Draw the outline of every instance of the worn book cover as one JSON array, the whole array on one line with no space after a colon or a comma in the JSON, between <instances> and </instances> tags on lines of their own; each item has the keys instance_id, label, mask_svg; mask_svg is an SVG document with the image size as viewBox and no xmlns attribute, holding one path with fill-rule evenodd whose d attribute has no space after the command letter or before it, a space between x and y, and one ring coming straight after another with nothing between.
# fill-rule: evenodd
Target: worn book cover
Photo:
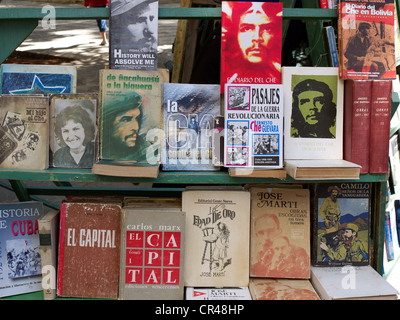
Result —
<instances>
[{"instance_id":1,"label":"worn book cover","mask_svg":"<svg viewBox=\"0 0 400 320\"><path fill-rule=\"evenodd\" d=\"M371 196L371 183L358 182L348 183L321 183L315 184L313 192L312 252L312 265L317 266L337 266L350 265L357 266L368 265L370 260L370 218L371 206L370 202Z\"/></svg>"},{"instance_id":2,"label":"worn book cover","mask_svg":"<svg viewBox=\"0 0 400 320\"><path fill-rule=\"evenodd\" d=\"M109 25L110 29L109 34L110 41L109 48L109 61L110 69L139 70L157 70L157 54L158 32L158 1L152 0L137 1L133 0L110 0L109 5Z\"/></svg>"},{"instance_id":3,"label":"worn book cover","mask_svg":"<svg viewBox=\"0 0 400 320\"><path fill-rule=\"evenodd\" d=\"M1 228L0 237L0 297L10 296L42 290L42 271L40 251L38 220L45 214L42 202L30 201L25 202L11 203L0 203L0 224Z\"/></svg>"},{"instance_id":4,"label":"worn book cover","mask_svg":"<svg viewBox=\"0 0 400 320\"><path fill-rule=\"evenodd\" d=\"M42 283L44 299L47 300L51 300L56 298L56 280L58 251L59 229L60 214L58 210L48 210L38 221L40 250L42 273Z\"/></svg>"},{"instance_id":5,"label":"worn book cover","mask_svg":"<svg viewBox=\"0 0 400 320\"><path fill-rule=\"evenodd\" d=\"M249 274L249 242L250 220L250 192L241 190L216 190L212 189L206 190L199 190L193 189L184 191L182 195L182 209L186 214L185 267L184 276L185 286L202 287L227 287L248 286Z\"/></svg>"},{"instance_id":6,"label":"worn book cover","mask_svg":"<svg viewBox=\"0 0 400 320\"><path fill-rule=\"evenodd\" d=\"M285 159L342 159L343 157L343 80L340 80L338 74L338 68L330 67L283 67L282 71L284 111L284 131L285 137L284 141Z\"/></svg>"},{"instance_id":7,"label":"worn book cover","mask_svg":"<svg viewBox=\"0 0 400 320\"><path fill-rule=\"evenodd\" d=\"M182 300L184 296L183 268L184 264L185 218L185 214L179 208L152 206L147 206L143 203L134 202L123 208L121 218L121 248L120 271L119 299L126 300Z\"/></svg>"},{"instance_id":8,"label":"worn book cover","mask_svg":"<svg viewBox=\"0 0 400 320\"><path fill-rule=\"evenodd\" d=\"M77 77L77 70L75 66L61 65L48 65L6 64L1 64L1 94L38 94L67 93L76 93Z\"/></svg>"},{"instance_id":9,"label":"worn book cover","mask_svg":"<svg viewBox=\"0 0 400 320\"><path fill-rule=\"evenodd\" d=\"M94 202L65 202L61 203L60 215L59 251L57 281L57 295L63 297L100 298L116 299L118 295L121 225L121 203L115 202L98 201Z\"/></svg>"},{"instance_id":10,"label":"worn book cover","mask_svg":"<svg viewBox=\"0 0 400 320\"><path fill-rule=\"evenodd\" d=\"M311 281L316 291L322 300L398 300L398 292L393 286L372 267L370 265L357 267L352 266L334 267L311 267Z\"/></svg>"},{"instance_id":11,"label":"worn book cover","mask_svg":"<svg viewBox=\"0 0 400 320\"><path fill-rule=\"evenodd\" d=\"M95 141L97 130L97 118L98 96L97 92L92 94L53 94L49 96L50 103L49 108L49 142L50 146L49 167L72 168L91 168L95 159Z\"/></svg>"},{"instance_id":12,"label":"worn book cover","mask_svg":"<svg viewBox=\"0 0 400 320\"><path fill-rule=\"evenodd\" d=\"M99 157L98 162L106 164L145 166L156 166L160 165L161 152L162 108L162 93L163 71L115 70L105 69L100 71L99 140Z\"/></svg>"},{"instance_id":13,"label":"worn book cover","mask_svg":"<svg viewBox=\"0 0 400 320\"><path fill-rule=\"evenodd\" d=\"M282 3L264 2L234 1L222 1L221 30L221 93L224 93L225 88L225 84L239 83L240 84L281 84L281 60L282 38L282 14L283 8Z\"/></svg>"},{"instance_id":14,"label":"worn book cover","mask_svg":"<svg viewBox=\"0 0 400 320\"><path fill-rule=\"evenodd\" d=\"M251 195L251 222L250 245L250 277L257 277L282 278L291 278L308 279L310 276L310 257L311 253L310 234L310 194L308 189L276 188L259 188L255 187L250 189Z\"/></svg>"},{"instance_id":15,"label":"worn book cover","mask_svg":"<svg viewBox=\"0 0 400 320\"><path fill-rule=\"evenodd\" d=\"M184 170L201 171L211 171L219 169L213 166L213 117L220 114L220 85L201 84L165 83L164 88L163 111L163 126L165 137L163 146L162 167L163 171L180 171Z\"/></svg>"},{"instance_id":16,"label":"worn book cover","mask_svg":"<svg viewBox=\"0 0 400 320\"><path fill-rule=\"evenodd\" d=\"M48 166L48 125L49 101L47 97L36 95L5 95L0 95L0 168L27 169L46 169Z\"/></svg>"},{"instance_id":17,"label":"worn book cover","mask_svg":"<svg viewBox=\"0 0 400 320\"><path fill-rule=\"evenodd\" d=\"M280 279L254 278L250 278L249 289L253 300L321 300L312 285L309 279Z\"/></svg>"},{"instance_id":18,"label":"worn book cover","mask_svg":"<svg viewBox=\"0 0 400 320\"><path fill-rule=\"evenodd\" d=\"M369 161L370 157L369 153L370 147L370 130L371 108L371 103L372 81L368 80L345 80L344 101L344 120L343 159L361 165L360 173L364 174L369 172Z\"/></svg>"},{"instance_id":19,"label":"worn book cover","mask_svg":"<svg viewBox=\"0 0 400 320\"><path fill-rule=\"evenodd\" d=\"M396 79L395 45L395 35L394 31L395 11L394 0L384 0L380 1L370 0L357 1L343 0L338 3L338 35L339 57L339 74L341 79Z\"/></svg>"},{"instance_id":20,"label":"worn book cover","mask_svg":"<svg viewBox=\"0 0 400 320\"><path fill-rule=\"evenodd\" d=\"M283 86L279 84L275 85L258 85L226 84L225 97L225 112L224 116L225 124L225 142L224 159L225 167L248 167L272 169L278 169L283 167Z\"/></svg>"}]
</instances>

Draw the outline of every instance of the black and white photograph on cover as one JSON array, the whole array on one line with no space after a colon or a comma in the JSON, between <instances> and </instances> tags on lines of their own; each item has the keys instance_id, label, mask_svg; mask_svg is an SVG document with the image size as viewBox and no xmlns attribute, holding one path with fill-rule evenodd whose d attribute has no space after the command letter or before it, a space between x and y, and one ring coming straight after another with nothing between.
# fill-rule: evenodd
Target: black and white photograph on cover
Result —
<instances>
[{"instance_id":1,"label":"black and white photograph on cover","mask_svg":"<svg viewBox=\"0 0 400 320\"><path fill-rule=\"evenodd\" d=\"M248 121L241 121L231 120L233 121L228 121L227 130L227 139L228 145L235 146L247 146L249 143L249 125Z\"/></svg>"},{"instance_id":2,"label":"black and white photograph on cover","mask_svg":"<svg viewBox=\"0 0 400 320\"><path fill-rule=\"evenodd\" d=\"M236 166L247 166L249 162L249 156L248 147L227 147L227 165Z\"/></svg>"},{"instance_id":3,"label":"black and white photograph on cover","mask_svg":"<svg viewBox=\"0 0 400 320\"><path fill-rule=\"evenodd\" d=\"M235 86L228 86L228 110L250 110L250 87L246 86L241 87Z\"/></svg>"},{"instance_id":4,"label":"black and white photograph on cover","mask_svg":"<svg viewBox=\"0 0 400 320\"><path fill-rule=\"evenodd\" d=\"M11 279L38 275L41 274L41 264L40 251L39 240L33 239L17 239L13 240L6 240L6 249L8 269L8 278Z\"/></svg>"},{"instance_id":5,"label":"black and white photograph on cover","mask_svg":"<svg viewBox=\"0 0 400 320\"><path fill-rule=\"evenodd\" d=\"M77 168L92 168L94 162L95 152L96 120L97 104L97 100L93 99L54 99L54 137L52 163L52 167Z\"/></svg>"},{"instance_id":6,"label":"black and white photograph on cover","mask_svg":"<svg viewBox=\"0 0 400 320\"><path fill-rule=\"evenodd\" d=\"M278 155L279 153L279 135L277 134L254 134L253 139L253 149L254 155Z\"/></svg>"},{"instance_id":7,"label":"black and white photograph on cover","mask_svg":"<svg viewBox=\"0 0 400 320\"><path fill-rule=\"evenodd\" d=\"M336 138L336 107L337 77L333 76L314 76L292 75L292 87L293 85L292 96L291 125L290 137L311 138Z\"/></svg>"},{"instance_id":8,"label":"black and white photograph on cover","mask_svg":"<svg viewBox=\"0 0 400 320\"><path fill-rule=\"evenodd\" d=\"M157 70L157 55L158 33L158 1L154 0L110 0L110 69L117 69L152 70Z\"/></svg>"}]
</instances>

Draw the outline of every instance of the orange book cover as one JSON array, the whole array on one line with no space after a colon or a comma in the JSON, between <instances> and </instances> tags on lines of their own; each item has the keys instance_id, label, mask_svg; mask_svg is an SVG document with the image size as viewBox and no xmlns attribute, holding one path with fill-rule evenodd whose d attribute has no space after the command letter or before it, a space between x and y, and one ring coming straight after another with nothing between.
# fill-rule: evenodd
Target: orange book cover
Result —
<instances>
[{"instance_id":1,"label":"orange book cover","mask_svg":"<svg viewBox=\"0 0 400 320\"><path fill-rule=\"evenodd\" d=\"M115 202L111 203L103 202L65 202L61 204L60 213L59 254L58 266L57 295L64 297L97 298L114 299L118 298L120 243L121 204Z\"/></svg>"},{"instance_id":2,"label":"orange book cover","mask_svg":"<svg viewBox=\"0 0 400 320\"><path fill-rule=\"evenodd\" d=\"M226 83L257 84L281 84L281 59L282 37L282 3L254 2L242 1L222 1L221 32L221 93L224 93L224 87Z\"/></svg>"},{"instance_id":3,"label":"orange book cover","mask_svg":"<svg viewBox=\"0 0 400 320\"><path fill-rule=\"evenodd\" d=\"M395 49L394 24L395 11L394 0L383 0L378 2L375 0L366 0L362 1L340 1L338 8L338 34L339 56L339 75L341 79L396 79Z\"/></svg>"},{"instance_id":4,"label":"orange book cover","mask_svg":"<svg viewBox=\"0 0 400 320\"><path fill-rule=\"evenodd\" d=\"M291 278L308 279L310 276L310 195L308 189L272 188L251 188L251 225L250 248L250 277Z\"/></svg>"}]
</instances>

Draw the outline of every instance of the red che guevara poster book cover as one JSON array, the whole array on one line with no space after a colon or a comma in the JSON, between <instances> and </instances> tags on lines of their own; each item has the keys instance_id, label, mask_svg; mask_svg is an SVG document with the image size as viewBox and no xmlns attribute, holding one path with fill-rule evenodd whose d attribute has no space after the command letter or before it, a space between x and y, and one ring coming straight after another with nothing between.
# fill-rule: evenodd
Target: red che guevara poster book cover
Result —
<instances>
[{"instance_id":1,"label":"red che guevara poster book cover","mask_svg":"<svg viewBox=\"0 0 400 320\"><path fill-rule=\"evenodd\" d=\"M392 79L396 78L395 48L394 23L395 9L394 4L394 0L384 0L380 1L372 0L365 0L363 1L340 1L338 8L338 34L339 56L339 75L341 79Z\"/></svg>"},{"instance_id":2,"label":"red che guevara poster book cover","mask_svg":"<svg viewBox=\"0 0 400 320\"><path fill-rule=\"evenodd\" d=\"M258 84L281 84L281 59L282 37L282 14L283 8L282 3L226 1L222 1L222 13L221 20L222 24L221 33L221 93L223 93L225 83Z\"/></svg>"}]
</instances>

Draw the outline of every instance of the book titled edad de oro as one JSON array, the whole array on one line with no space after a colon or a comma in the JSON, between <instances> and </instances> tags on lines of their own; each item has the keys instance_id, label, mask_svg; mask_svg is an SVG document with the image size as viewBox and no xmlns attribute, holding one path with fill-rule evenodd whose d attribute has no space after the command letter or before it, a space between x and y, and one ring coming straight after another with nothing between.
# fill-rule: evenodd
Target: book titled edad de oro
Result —
<instances>
[{"instance_id":1,"label":"book titled edad de oro","mask_svg":"<svg viewBox=\"0 0 400 320\"><path fill-rule=\"evenodd\" d=\"M225 87L225 153L225 167L250 167L274 169L283 168L283 99L282 85L250 85L228 84Z\"/></svg>"}]
</instances>

